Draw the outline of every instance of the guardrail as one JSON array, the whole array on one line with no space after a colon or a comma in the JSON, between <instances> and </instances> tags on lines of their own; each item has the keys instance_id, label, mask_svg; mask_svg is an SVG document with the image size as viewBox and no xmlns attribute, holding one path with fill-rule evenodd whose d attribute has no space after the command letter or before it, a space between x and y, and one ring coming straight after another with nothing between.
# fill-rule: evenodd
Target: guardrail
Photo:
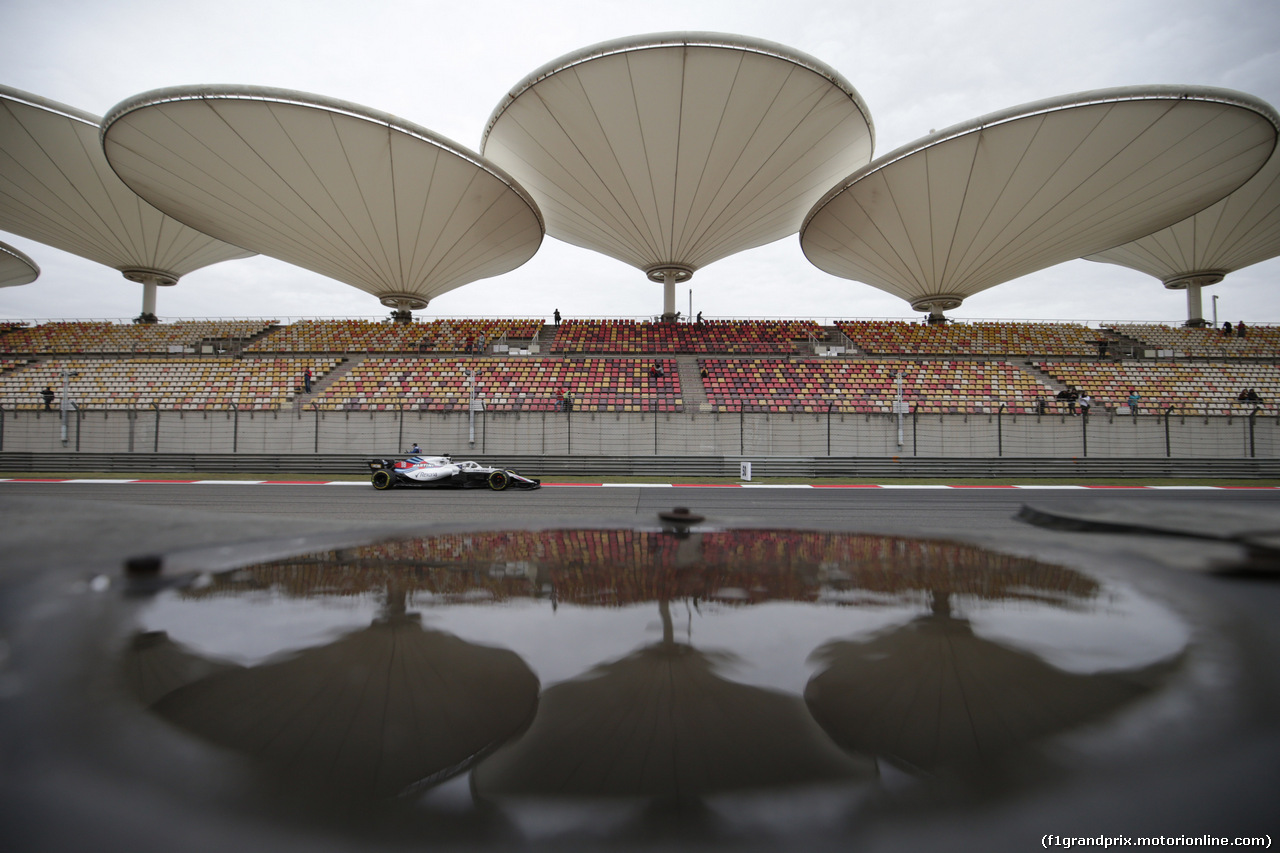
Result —
<instances>
[{"instance_id":1,"label":"guardrail","mask_svg":"<svg viewBox=\"0 0 1280 853\"><path fill-rule=\"evenodd\" d=\"M1034 458L866 457L645 456L469 455L464 458L511 468L525 474L543 478L565 476L600 478L636 476L687 477L739 477L742 463L751 462L753 479L776 477L799 478L981 478L988 479L1033 478L1063 479L1130 478L1251 479L1280 481L1280 459L1226 458ZM164 474L255 474L270 477L290 475L366 475L368 455L344 454L243 454L16 452L0 452L0 473L17 474L34 472Z\"/></svg>"}]
</instances>

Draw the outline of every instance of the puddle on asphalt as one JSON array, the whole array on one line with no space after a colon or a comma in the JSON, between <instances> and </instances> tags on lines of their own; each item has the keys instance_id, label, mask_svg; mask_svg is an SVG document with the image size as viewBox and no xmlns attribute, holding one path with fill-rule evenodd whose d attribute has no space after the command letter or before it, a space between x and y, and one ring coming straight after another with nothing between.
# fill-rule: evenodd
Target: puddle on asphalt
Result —
<instances>
[{"instance_id":1,"label":"puddle on asphalt","mask_svg":"<svg viewBox=\"0 0 1280 853\"><path fill-rule=\"evenodd\" d=\"M1185 667L1192 631L1173 611L1125 585L1083 572L961 544L867 535L767 530L662 531L569 529L440 535L321 553L201 577L148 603L120 664L125 684L156 720L244 761L256 785L314 803L377 804L449 824L465 837L553 838L569 834L628 835L662 825L713 837L810 832L844 825L867 799L889 788L1024 779L1028 766L1088 773L1093 758L1143 734L1134 719L1170 712L1160 704Z\"/></svg>"}]
</instances>

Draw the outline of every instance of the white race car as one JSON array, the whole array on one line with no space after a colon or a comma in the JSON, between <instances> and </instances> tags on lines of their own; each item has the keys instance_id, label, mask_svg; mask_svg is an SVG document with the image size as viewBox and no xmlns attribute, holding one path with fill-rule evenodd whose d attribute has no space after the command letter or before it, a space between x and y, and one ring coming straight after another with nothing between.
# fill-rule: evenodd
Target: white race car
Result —
<instances>
[{"instance_id":1,"label":"white race car","mask_svg":"<svg viewBox=\"0 0 1280 853\"><path fill-rule=\"evenodd\" d=\"M488 488L499 491L509 488L524 489L540 489L540 480L525 477L508 469L483 466L473 461L454 461L448 456L426 456L414 455L401 459L386 458L370 460L368 464L372 472L371 481L375 489L384 490L399 486L437 488Z\"/></svg>"}]
</instances>

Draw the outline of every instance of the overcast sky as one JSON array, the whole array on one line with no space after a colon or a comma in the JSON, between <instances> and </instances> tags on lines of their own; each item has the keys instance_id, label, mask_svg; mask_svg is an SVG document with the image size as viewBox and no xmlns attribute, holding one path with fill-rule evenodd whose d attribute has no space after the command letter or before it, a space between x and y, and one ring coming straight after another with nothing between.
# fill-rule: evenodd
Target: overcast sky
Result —
<instances>
[{"instance_id":1,"label":"overcast sky","mask_svg":"<svg viewBox=\"0 0 1280 853\"><path fill-rule=\"evenodd\" d=\"M569 52L606 40L647 33L700 30L765 38L811 55L840 71L862 95L875 123L877 156L939 129L1025 102L1091 89L1150 84L1184 84L1235 88L1280 106L1280 3L1275 0L691 0L484 2L284 0L3 0L4 51L0 56L0 83L101 115L129 96L160 87L197 84L258 84L323 94L395 114L476 151L487 118L503 96L534 69ZM824 274L804 258L795 235L711 264L677 289L677 308L716 317L917 318L905 301L873 287ZM438 297L419 316L547 316L557 307L565 317L649 317L662 311L662 289L630 265L547 237L535 258L505 276L478 281ZM1134 270L1078 260L984 291L947 314L955 318L1182 322L1187 317L1185 296ZM160 319L208 317L386 317L387 309L358 289L272 259L258 257L209 266L158 292ZM142 289L112 269L1 231L0 238L33 258L43 272L31 285L0 289L0 318L129 318L141 311ZM1225 320L1280 322L1280 258L1236 272L1204 293L1204 315Z\"/></svg>"}]
</instances>

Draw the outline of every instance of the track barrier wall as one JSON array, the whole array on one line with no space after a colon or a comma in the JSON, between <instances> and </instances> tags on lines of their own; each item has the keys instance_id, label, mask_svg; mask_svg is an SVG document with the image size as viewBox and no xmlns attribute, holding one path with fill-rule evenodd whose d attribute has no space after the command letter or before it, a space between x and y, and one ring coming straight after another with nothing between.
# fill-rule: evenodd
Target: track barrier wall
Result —
<instances>
[{"instance_id":1,"label":"track barrier wall","mask_svg":"<svg viewBox=\"0 0 1280 853\"><path fill-rule=\"evenodd\" d=\"M1280 459L1280 418L1273 413L1233 416L1092 414L1088 416L1004 414L706 413L642 413L558 412L529 413L282 410L275 411L78 409L68 413L65 429L59 411L0 410L0 453L77 454L171 454L396 455L417 443L424 453L450 453L458 457L588 457L863 458L998 459L1002 458L1173 459Z\"/></svg>"}]
</instances>

